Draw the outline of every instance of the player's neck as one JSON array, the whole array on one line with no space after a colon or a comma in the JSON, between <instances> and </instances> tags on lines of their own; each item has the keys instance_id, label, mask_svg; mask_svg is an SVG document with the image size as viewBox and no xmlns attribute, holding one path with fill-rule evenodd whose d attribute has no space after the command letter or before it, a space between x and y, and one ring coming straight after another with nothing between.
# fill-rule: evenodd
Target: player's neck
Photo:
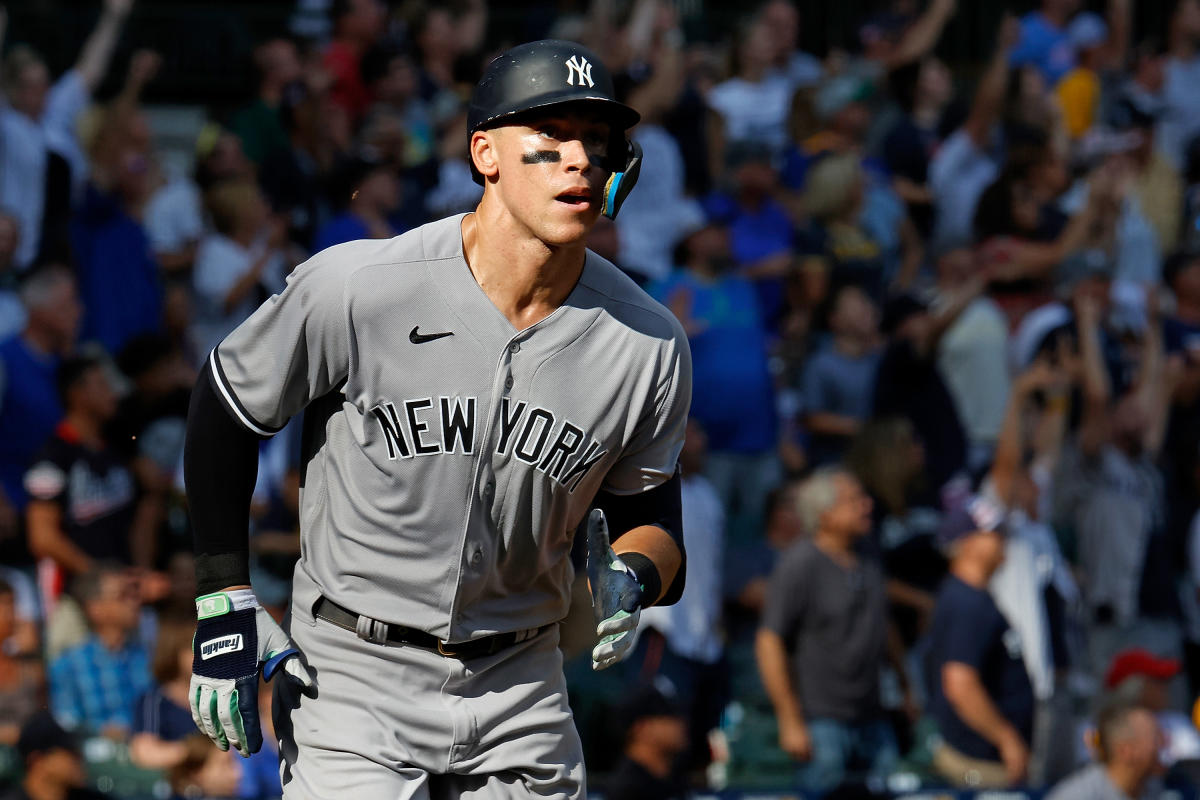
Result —
<instances>
[{"instance_id":1,"label":"player's neck","mask_svg":"<svg viewBox=\"0 0 1200 800\"><path fill-rule=\"evenodd\" d=\"M582 271L585 255L585 243L567 247L552 247L513 228L511 217L495 214L488 216L486 225L480 225L480 216L490 214L482 204L479 211L463 218L462 229L464 256L474 277L490 300L509 320L515 329L523 330L549 316L563 303L577 282Z\"/></svg>"}]
</instances>

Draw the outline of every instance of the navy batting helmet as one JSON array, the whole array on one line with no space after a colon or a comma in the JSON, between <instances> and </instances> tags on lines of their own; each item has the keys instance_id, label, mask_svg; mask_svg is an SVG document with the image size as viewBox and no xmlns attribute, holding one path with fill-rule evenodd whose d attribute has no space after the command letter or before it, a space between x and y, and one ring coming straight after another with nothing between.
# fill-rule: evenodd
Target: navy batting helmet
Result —
<instances>
[{"instance_id":1,"label":"navy batting helmet","mask_svg":"<svg viewBox=\"0 0 1200 800\"><path fill-rule=\"evenodd\" d=\"M468 134L516 121L517 116L532 111L570 104L585 104L596 109L612 124L613 136L605 166L611 173L605 187L602 212L612 219L636 182L640 170L641 148L625 136L625 131L641 119L636 110L616 100L612 76L604 65L590 50L574 42L558 40L541 40L514 47L493 60L474 89L468 105ZM472 173L478 184L484 181L472 163Z\"/></svg>"}]
</instances>

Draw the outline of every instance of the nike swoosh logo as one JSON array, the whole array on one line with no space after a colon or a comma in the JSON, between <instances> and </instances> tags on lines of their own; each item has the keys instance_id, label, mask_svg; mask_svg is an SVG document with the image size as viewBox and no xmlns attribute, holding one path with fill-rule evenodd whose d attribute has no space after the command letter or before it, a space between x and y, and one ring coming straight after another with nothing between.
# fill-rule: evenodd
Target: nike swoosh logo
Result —
<instances>
[{"instance_id":1,"label":"nike swoosh logo","mask_svg":"<svg viewBox=\"0 0 1200 800\"><path fill-rule=\"evenodd\" d=\"M420 334L418 331L419 326L414 326L409 335L410 342L414 344L419 344L428 342L454 335L452 331L430 334Z\"/></svg>"}]
</instances>

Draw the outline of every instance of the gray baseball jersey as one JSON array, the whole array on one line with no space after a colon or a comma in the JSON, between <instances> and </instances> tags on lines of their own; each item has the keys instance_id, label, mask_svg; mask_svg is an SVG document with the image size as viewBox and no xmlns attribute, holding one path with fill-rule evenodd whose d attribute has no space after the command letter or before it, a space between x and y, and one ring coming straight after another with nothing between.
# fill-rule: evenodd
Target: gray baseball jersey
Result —
<instances>
[{"instance_id":1,"label":"gray baseball jersey","mask_svg":"<svg viewBox=\"0 0 1200 800\"><path fill-rule=\"evenodd\" d=\"M581 278L561 307L536 325L518 332L480 289L463 257L460 215L423 226L394 239L350 242L319 253L292 273L285 291L269 300L213 350L208 365L226 405L247 429L272 434L306 406L309 437L301 501L302 571L332 600L362 615L423 630L450 642L541 626L565 617L573 574L568 556L573 535L599 489L629 495L659 485L674 474L690 402L691 366L687 341L677 320L607 261L588 251Z\"/></svg>"}]
</instances>

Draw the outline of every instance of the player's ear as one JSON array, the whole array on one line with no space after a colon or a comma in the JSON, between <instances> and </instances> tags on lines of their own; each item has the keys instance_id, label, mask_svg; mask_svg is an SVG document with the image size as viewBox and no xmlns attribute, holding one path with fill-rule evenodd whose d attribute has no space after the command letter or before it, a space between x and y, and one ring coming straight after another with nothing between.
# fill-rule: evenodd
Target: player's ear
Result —
<instances>
[{"instance_id":1,"label":"player's ear","mask_svg":"<svg viewBox=\"0 0 1200 800\"><path fill-rule=\"evenodd\" d=\"M470 146L470 155L475 167L485 179L493 177L498 173L498 155L496 151L494 138L495 131L477 131L471 135Z\"/></svg>"}]
</instances>

